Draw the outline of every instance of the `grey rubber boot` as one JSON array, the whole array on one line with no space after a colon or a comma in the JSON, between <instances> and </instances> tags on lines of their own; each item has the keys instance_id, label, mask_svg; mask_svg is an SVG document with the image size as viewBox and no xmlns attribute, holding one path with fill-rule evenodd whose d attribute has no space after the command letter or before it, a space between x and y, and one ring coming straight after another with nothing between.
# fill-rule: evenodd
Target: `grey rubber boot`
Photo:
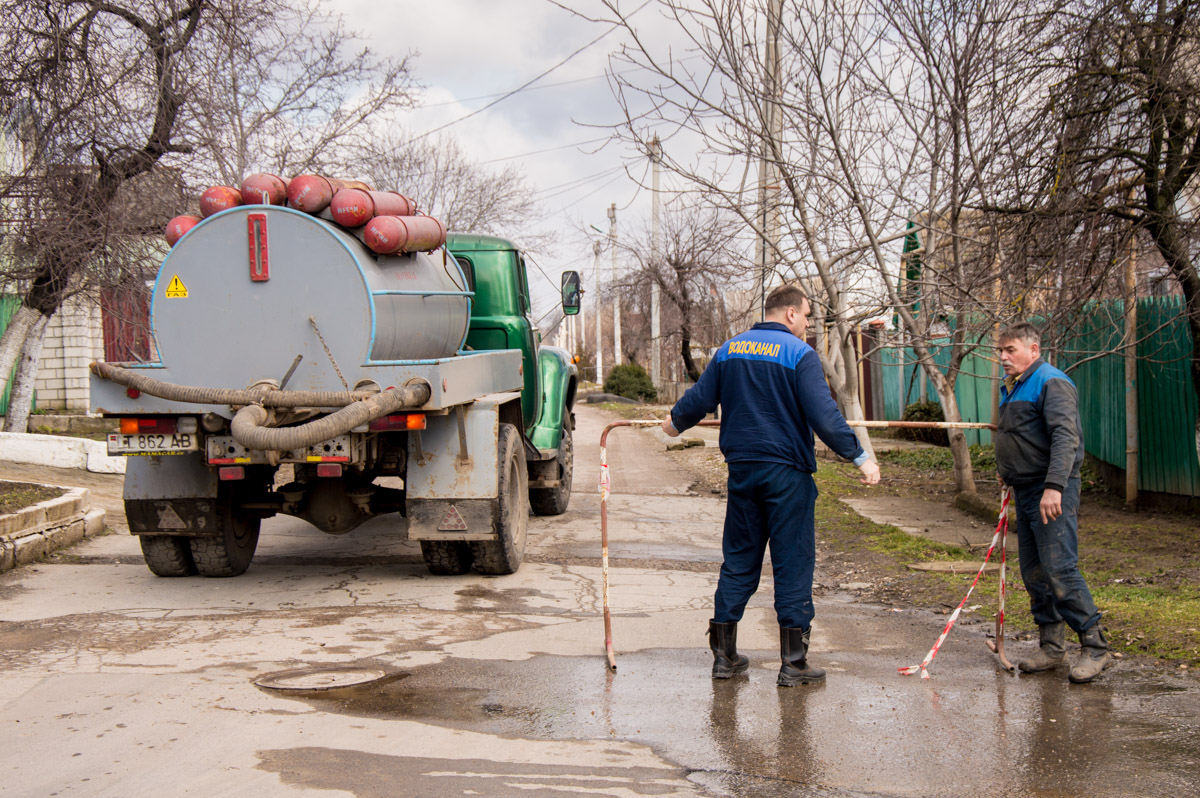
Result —
<instances>
[{"instance_id":1,"label":"grey rubber boot","mask_svg":"<svg viewBox=\"0 0 1200 798\"><path fill-rule=\"evenodd\" d=\"M1110 666L1113 662L1109 649L1108 641L1100 624L1096 623L1086 631L1078 633L1081 646L1080 656L1069 672L1069 680L1073 683L1086 683L1095 679L1102 671Z\"/></svg>"},{"instance_id":2,"label":"grey rubber boot","mask_svg":"<svg viewBox=\"0 0 1200 798\"><path fill-rule=\"evenodd\" d=\"M737 674L745 672L748 668L749 661L747 657L738 654L736 650L737 628L737 622L720 623L710 620L708 633L709 637L710 647L714 655L714 662L712 670L712 679L727 679Z\"/></svg>"},{"instance_id":3,"label":"grey rubber boot","mask_svg":"<svg viewBox=\"0 0 1200 798\"><path fill-rule=\"evenodd\" d=\"M786 687L824 681L826 674L824 670L807 664L807 654L810 638L811 628L794 628L780 627L780 641L782 665L777 678L777 685Z\"/></svg>"},{"instance_id":4,"label":"grey rubber boot","mask_svg":"<svg viewBox=\"0 0 1200 798\"><path fill-rule=\"evenodd\" d=\"M1019 662L1018 667L1021 671L1029 673L1045 671L1052 669L1066 662L1065 638L1066 624L1063 620L1055 623L1043 625L1039 627L1040 648L1032 656Z\"/></svg>"}]
</instances>

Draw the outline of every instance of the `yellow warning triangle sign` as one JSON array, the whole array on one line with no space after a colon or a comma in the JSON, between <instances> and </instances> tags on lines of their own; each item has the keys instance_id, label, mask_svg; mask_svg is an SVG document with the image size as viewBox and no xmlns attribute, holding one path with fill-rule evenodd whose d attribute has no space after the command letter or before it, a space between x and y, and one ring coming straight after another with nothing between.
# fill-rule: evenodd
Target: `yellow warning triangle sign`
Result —
<instances>
[{"instance_id":1,"label":"yellow warning triangle sign","mask_svg":"<svg viewBox=\"0 0 1200 798\"><path fill-rule=\"evenodd\" d=\"M165 292L166 298L188 298L188 290L178 276L174 274Z\"/></svg>"}]
</instances>

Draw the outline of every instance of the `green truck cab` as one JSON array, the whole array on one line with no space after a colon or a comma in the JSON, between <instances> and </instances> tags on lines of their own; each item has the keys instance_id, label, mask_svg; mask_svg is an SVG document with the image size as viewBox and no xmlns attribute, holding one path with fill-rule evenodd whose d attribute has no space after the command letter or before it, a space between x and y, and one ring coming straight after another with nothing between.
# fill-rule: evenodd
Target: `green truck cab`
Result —
<instances>
[{"instance_id":1,"label":"green truck cab","mask_svg":"<svg viewBox=\"0 0 1200 798\"><path fill-rule=\"evenodd\" d=\"M525 255L510 241L499 237L471 234L450 234L446 246L459 263L473 294L470 321L465 347L474 351L516 349L522 353L521 422L529 471L529 499L535 513L554 516L566 511L570 496L573 466L573 410L578 384L578 372L568 351L542 344L540 332L531 317L532 310ZM571 315L578 309L565 294L564 311Z\"/></svg>"}]
</instances>

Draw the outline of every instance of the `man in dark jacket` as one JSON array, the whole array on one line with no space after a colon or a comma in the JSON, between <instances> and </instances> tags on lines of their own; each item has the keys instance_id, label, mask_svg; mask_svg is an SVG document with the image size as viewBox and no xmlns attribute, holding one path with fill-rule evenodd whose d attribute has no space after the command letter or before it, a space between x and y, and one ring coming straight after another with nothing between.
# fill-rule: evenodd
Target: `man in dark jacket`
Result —
<instances>
[{"instance_id":1,"label":"man in dark jacket","mask_svg":"<svg viewBox=\"0 0 1200 798\"><path fill-rule=\"evenodd\" d=\"M999 335L999 355L1006 377L1002 387L995 452L1000 479L1012 488L1015 497L1021 573L1031 600L1031 611L1040 631L1040 648L1032 657L1017 663L1022 672L1048 671L1065 662L1065 627L1069 625L1078 635L1082 647L1079 659L1069 672L1069 680L1078 684L1092 681L1112 663L1099 612L1078 567L1077 515L1080 495L1080 468L1085 455L1076 386L1066 375L1040 358L1040 332L1030 324L1022 323L1006 328Z\"/></svg>"},{"instance_id":2,"label":"man in dark jacket","mask_svg":"<svg viewBox=\"0 0 1200 798\"><path fill-rule=\"evenodd\" d=\"M776 682L782 687L824 680L825 670L806 664L813 615L812 588L815 560L814 510L817 491L811 474L816 470L813 430L833 451L860 467L865 485L879 482L879 466L865 453L833 401L816 352L803 341L811 305L797 286L785 285L773 290L764 303L765 321L722 345L696 384L680 399L663 425L664 433L675 437L721 406L720 448L728 465L728 496L723 538L723 561L715 597L714 617L709 624L710 647L714 654L713 678L728 678L747 669L749 660L736 652L736 626L758 585L765 549L770 544L783 664Z\"/></svg>"}]
</instances>

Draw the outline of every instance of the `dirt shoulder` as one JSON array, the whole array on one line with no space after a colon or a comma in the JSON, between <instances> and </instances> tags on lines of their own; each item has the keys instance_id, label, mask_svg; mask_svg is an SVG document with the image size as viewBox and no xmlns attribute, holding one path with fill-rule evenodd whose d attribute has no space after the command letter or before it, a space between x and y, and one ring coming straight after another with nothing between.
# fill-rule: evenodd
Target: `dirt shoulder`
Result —
<instances>
[{"instance_id":1,"label":"dirt shoulder","mask_svg":"<svg viewBox=\"0 0 1200 798\"><path fill-rule=\"evenodd\" d=\"M951 507L955 495L948 449L891 451L880 454L883 484L868 489L857 482L858 472L851 465L822 460L816 475L820 496L817 507L818 552L817 589L853 591L859 598L899 609L922 608L948 614L963 598L974 574L913 571L908 564L951 560L981 563L986 548L977 529L959 545L934 541L861 516L843 502L843 498L895 496L894 511L923 506ZM1200 553L1194 545L1197 521L1192 514L1155 511L1129 511L1120 500L1093 489L1085 489L1080 514L1080 567L1103 613L1113 648L1123 656L1144 659L1182 670L1200 666ZM670 457L693 476L693 492L706 495L725 495L726 468L718 450L708 447L669 452ZM1036 633L1020 573L1016 537L1012 527L1008 547L1007 633L1026 636ZM999 598L999 579L987 574L973 592L964 621L992 623ZM977 450L977 490L984 496L997 492L990 449ZM665 418L666 407L604 407L625 418ZM906 527L920 526L923 518L912 518ZM982 538L990 541L990 528Z\"/></svg>"}]
</instances>

